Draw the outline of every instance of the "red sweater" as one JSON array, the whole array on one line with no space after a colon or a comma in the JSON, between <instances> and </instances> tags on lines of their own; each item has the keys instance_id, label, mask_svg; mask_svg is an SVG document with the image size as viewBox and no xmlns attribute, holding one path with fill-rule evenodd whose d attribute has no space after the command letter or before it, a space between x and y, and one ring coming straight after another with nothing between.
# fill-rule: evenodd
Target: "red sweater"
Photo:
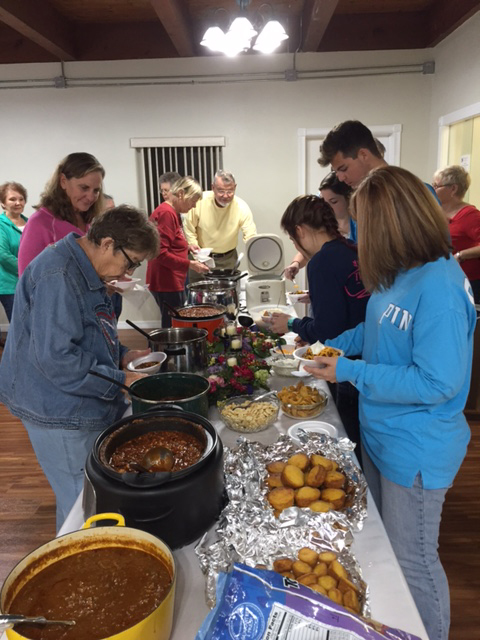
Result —
<instances>
[{"instance_id":1,"label":"red sweater","mask_svg":"<svg viewBox=\"0 0 480 640\"><path fill-rule=\"evenodd\" d=\"M156 223L160 238L160 251L156 258L148 262L146 280L151 291L162 292L175 292L183 290L189 265L188 252L188 245L183 230L180 217L169 203L164 202L153 212L150 218L152 222Z\"/></svg>"},{"instance_id":2,"label":"red sweater","mask_svg":"<svg viewBox=\"0 0 480 640\"><path fill-rule=\"evenodd\" d=\"M449 221L449 227L454 253L476 246L480 245L480 211L471 205L467 205L458 211ZM480 258L465 260L460 264L466 275L471 280L480 280Z\"/></svg>"}]
</instances>

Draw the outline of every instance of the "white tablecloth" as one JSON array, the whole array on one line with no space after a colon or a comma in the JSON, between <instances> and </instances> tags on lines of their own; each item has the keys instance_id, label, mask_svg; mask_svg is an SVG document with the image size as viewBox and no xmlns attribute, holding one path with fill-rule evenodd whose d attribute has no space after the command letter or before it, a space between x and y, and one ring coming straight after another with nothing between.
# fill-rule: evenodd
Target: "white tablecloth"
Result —
<instances>
[{"instance_id":1,"label":"white tablecloth","mask_svg":"<svg viewBox=\"0 0 480 640\"><path fill-rule=\"evenodd\" d=\"M424 640L428 640L426 632L397 561L374 503L369 494L368 505L368 515L363 530L355 535L355 541L352 549L361 566L363 577L370 589L370 598L373 618L380 622L415 634ZM178 574L177 588L176 592L174 625L171 640L193 640L195 635L208 611L204 596L204 577L200 570L194 551L195 543L174 552ZM279 420L267 430L250 436L254 440L267 444L274 442L279 434L285 433L290 426L299 422L281 414ZM82 496L80 496L59 533L61 535L78 529L83 525ZM224 444L229 447L234 446L238 434L228 429L219 421L217 410L212 408L210 418L220 435ZM346 435L334 403L330 397L327 409L319 418L336 426L341 436ZM280 378L272 375L271 387L277 389L297 381L292 378ZM329 392L325 382L309 378L307 384L312 384Z\"/></svg>"}]
</instances>

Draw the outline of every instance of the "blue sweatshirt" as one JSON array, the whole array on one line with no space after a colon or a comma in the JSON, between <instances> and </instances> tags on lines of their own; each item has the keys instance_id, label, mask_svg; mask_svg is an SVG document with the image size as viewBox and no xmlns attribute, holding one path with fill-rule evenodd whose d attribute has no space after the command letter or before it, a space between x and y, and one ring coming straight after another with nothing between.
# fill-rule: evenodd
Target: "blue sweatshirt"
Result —
<instances>
[{"instance_id":1,"label":"blue sweatshirt","mask_svg":"<svg viewBox=\"0 0 480 640\"><path fill-rule=\"evenodd\" d=\"M328 338L332 338L364 321L369 295L359 277L358 260L355 246L347 240L336 239L326 243L310 260L307 267L309 286L309 292L312 308L313 318L295 319L292 325L292 330L300 336L303 340L312 344L319 340L323 342Z\"/></svg>"},{"instance_id":2,"label":"blue sweatshirt","mask_svg":"<svg viewBox=\"0 0 480 640\"><path fill-rule=\"evenodd\" d=\"M327 343L345 351L346 356L362 354L362 360L351 360L345 357L339 358L336 371L337 381L351 381L360 392L359 412L363 445L383 476L399 485L411 487L418 472L422 474L424 489L438 489L450 486L465 456L470 433L463 411L469 390L476 315L470 285L461 268L454 259L441 259L398 274L394 283L388 290L373 294L369 300L365 322Z\"/></svg>"}]
</instances>

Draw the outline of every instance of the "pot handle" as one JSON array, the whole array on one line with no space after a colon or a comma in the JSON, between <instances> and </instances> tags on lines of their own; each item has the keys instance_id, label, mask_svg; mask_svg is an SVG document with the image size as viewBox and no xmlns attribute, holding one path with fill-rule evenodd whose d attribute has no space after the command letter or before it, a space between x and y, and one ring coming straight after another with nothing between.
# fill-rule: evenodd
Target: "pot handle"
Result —
<instances>
[{"instance_id":1,"label":"pot handle","mask_svg":"<svg viewBox=\"0 0 480 640\"><path fill-rule=\"evenodd\" d=\"M97 514L90 517L86 521L82 527L82 529L89 529L93 523L102 520L116 520L117 522L116 526L125 526L125 518L121 515L117 513L109 512Z\"/></svg>"},{"instance_id":2,"label":"pot handle","mask_svg":"<svg viewBox=\"0 0 480 640\"><path fill-rule=\"evenodd\" d=\"M144 412L147 413L158 411L164 411L168 410L173 409L184 411L183 407L179 405L173 404L164 404L160 403L149 408Z\"/></svg>"},{"instance_id":3,"label":"pot handle","mask_svg":"<svg viewBox=\"0 0 480 640\"><path fill-rule=\"evenodd\" d=\"M139 517L134 518L135 522L142 523L149 523L154 522L160 520L169 516L174 512L174 508L172 507L163 513L154 517L146 518L137 518Z\"/></svg>"},{"instance_id":4,"label":"pot handle","mask_svg":"<svg viewBox=\"0 0 480 640\"><path fill-rule=\"evenodd\" d=\"M185 347L181 347L176 349L172 349L164 348L164 353L168 356L175 356L186 355L186 349Z\"/></svg>"},{"instance_id":5,"label":"pot handle","mask_svg":"<svg viewBox=\"0 0 480 640\"><path fill-rule=\"evenodd\" d=\"M122 474L122 481L127 485L134 488L159 486L165 483L171 478L172 474L171 472L158 472L153 474L148 472L142 473L126 472Z\"/></svg>"}]
</instances>

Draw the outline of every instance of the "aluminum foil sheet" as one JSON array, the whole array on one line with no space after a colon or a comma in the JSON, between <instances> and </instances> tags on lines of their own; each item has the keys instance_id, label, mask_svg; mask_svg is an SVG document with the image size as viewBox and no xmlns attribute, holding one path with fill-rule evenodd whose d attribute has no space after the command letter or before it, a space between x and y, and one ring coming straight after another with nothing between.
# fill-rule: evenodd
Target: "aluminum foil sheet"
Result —
<instances>
[{"instance_id":1,"label":"aluminum foil sheet","mask_svg":"<svg viewBox=\"0 0 480 640\"><path fill-rule=\"evenodd\" d=\"M206 599L209 606L214 607L216 580L219 572L228 572L236 561L250 566L263 565L272 569L274 559L281 556L294 557L303 546L310 546L319 550L330 550L335 551L361 591L362 615L369 615L368 589L361 579L361 571L349 548L353 540L352 530L362 528L366 513L366 482L363 475L350 458L354 445L347 439L336 440L320 434L305 434L301 447L284 434L273 445L265 445L240 437L236 449L225 449L224 464L229 502L223 511L215 529L206 533L195 548L201 568L206 576ZM276 518L266 498L267 488L265 480L267 476L266 464L275 460L285 459L302 450L308 455L319 453L335 461L354 488L352 505L343 510L318 513L296 507L287 508Z\"/></svg>"}]
</instances>

